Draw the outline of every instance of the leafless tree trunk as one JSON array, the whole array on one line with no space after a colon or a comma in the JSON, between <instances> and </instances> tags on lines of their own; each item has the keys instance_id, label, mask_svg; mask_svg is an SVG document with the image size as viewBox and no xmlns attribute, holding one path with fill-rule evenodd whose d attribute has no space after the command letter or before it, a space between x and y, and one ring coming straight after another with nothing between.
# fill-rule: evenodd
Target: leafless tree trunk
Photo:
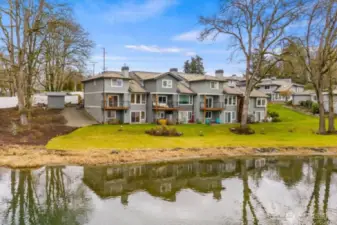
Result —
<instances>
[{"instance_id":1,"label":"leafless tree trunk","mask_svg":"<svg viewBox=\"0 0 337 225\"><path fill-rule=\"evenodd\" d=\"M214 40L221 34L231 37L233 41L233 52L239 50L239 54L246 63L245 75L246 81L246 89L244 99L244 106L242 111L241 128L247 128L249 99L252 91L258 82L269 75L270 70L281 60L275 50L279 47L280 42L285 35L285 30L293 21L297 19L302 9L303 4L303 0L288 1L290 0L259 0L257 1L235 0L224 1L217 16L208 18L202 16L200 19L201 24L205 26L204 30L200 35L200 39L204 40L211 36ZM274 60L266 60L270 56L274 56Z\"/></svg>"},{"instance_id":2,"label":"leafless tree trunk","mask_svg":"<svg viewBox=\"0 0 337 225\"><path fill-rule=\"evenodd\" d=\"M329 120L328 127L328 132L330 133L334 133L335 131L334 119L335 115L334 108L334 92L333 94L334 88L334 81L332 72L331 71L328 75L329 79L328 84L328 92L329 110L329 115L328 122Z\"/></svg>"}]
</instances>

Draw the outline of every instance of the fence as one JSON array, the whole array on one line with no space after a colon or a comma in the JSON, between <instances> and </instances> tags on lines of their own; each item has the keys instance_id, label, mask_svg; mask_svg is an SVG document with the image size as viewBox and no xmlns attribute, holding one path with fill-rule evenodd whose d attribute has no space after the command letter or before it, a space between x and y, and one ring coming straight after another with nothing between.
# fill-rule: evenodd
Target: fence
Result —
<instances>
[{"instance_id":1,"label":"fence","mask_svg":"<svg viewBox=\"0 0 337 225\"><path fill-rule=\"evenodd\" d=\"M18 101L17 97L0 97L0 108L12 108L17 106L18 102ZM48 97L45 95L34 95L33 98L33 105L42 104L46 104L47 106L48 101ZM76 104L78 104L78 96L76 95L71 95L69 96L65 96L65 103Z\"/></svg>"}]
</instances>

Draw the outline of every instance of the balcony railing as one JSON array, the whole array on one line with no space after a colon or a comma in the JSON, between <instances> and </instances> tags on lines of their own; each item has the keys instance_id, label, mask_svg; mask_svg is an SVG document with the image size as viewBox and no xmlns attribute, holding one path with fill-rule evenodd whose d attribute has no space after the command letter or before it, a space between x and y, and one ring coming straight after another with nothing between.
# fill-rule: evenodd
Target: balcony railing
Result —
<instances>
[{"instance_id":1,"label":"balcony railing","mask_svg":"<svg viewBox=\"0 0 337 225\"><path fill-rule=\"evenodd\" d=\"M201 110L214 111L219 111L224 109L225 107L225 106L223 102L210 102L212 103L208 102L200 102L200 108Z\"/></svg>"},{"instance_id":2,"label":"balcony railing","mask_svg":"<svg viewBox=\"0 0 337 225\"><path fill-rule=\"evenodd\" d=\"M153 105L153 109L158 110L178 110L178 102L171 101L163 102L153 101L152 104Z\"/></svg>"},{"instance_id":3,"label":"balcony railing","mask_svg":"<svg viewBox=\"0 0 337 225\"><path fill-rule=\"evenodd\" d=\"M103 105L104 109L108 109L123 110L128 109L130 106L130 102L126 101L113 101L105 100L107 101L103 101Z\"/></svg>"}]
</instances>

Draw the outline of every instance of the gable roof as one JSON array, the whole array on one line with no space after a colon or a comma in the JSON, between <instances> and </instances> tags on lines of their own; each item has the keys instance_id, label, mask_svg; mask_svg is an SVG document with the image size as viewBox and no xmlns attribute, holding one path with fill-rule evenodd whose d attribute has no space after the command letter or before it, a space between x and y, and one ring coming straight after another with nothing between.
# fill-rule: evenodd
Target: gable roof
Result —
<instances>
[{"instance_id":1,"label":"gable roof","mask_svg":"<svg viewBox=\"0 0 337 225\"><path fill-rule=\"evenodd\" d=\"M147 93L147 92L138 82L134 80L130 80L129 83L129 91L135 93Z\"/></svg>"},{"instance_id":2,"label":"gable roof","mask_svg":"<svg viewBox=\"0 0 337 225\"><path fill-rule=\"evenodd\" d=\"M237 95L241 95L243 94L241 90L239 88L235 87L229 87L228 85L224 85L223 90L224 88L224 93L226 94Z\"/></svg>"},{"instance_id":3,"label":"gable roof","mask_svg":"<svg viewBox=\"0 0 337 225\"><path fill-rule=\"evenodd\" d=\"M179 82L177 86L177 90L179 93L190 94L195 94L195 92L194 92L188 87L181 82Z\"/></svg>"},{"instance_id":4,"label":"gable roof","mask_svg":"<svg viewBox=\"0 0 337 225\"><path fill-rule=\"evenodd\" d=\"M224 78L219 78L214 76L208 75L193 74L179 73L177 74L182 77L184 79L189 82L206 81L225 81Z\"/></svg>"},{"instance_id":5,"label":"gable roof","mask_svg":"<svg viewBox=\"0 0 337 225\"><path fill-rule=\"evenodd\" d=\"M257 98L267 98L268 96L264 93L255 89L253 89L250 95L250 97ZM245 96L245 88L240 87L239 89L241 90L243 96L244 94Z\"/></svg>"},{"instance_id":6,"label":"gable roof","mask_svg":"<svg viewBox=\"0 0 337 225\"><path fill-rule=\"evenodd\" d=\"M168 75L174 77L176 80L181 81L182 79L181 77L172 72L159 73L155 72L136 71L135 71L132 72L132 73L139 77L142 80L156 80Z\"/></svg>"},{"instance_id":7,"label":"gable roof","mask_svg":"<svg viewBox=\"0 0 337 225\"><path fill-rule=\"evenodd\" d=\"M122 73L123 72L113 71L107 71L105 72L104 72L100 74L90 77L86 78L87 79L82 80L82 82L86 82L88 81L100 79L105 78L112 78L123 79L127 80L132 79L128 77L124 77Z\"/></svg>"}]
</instances>

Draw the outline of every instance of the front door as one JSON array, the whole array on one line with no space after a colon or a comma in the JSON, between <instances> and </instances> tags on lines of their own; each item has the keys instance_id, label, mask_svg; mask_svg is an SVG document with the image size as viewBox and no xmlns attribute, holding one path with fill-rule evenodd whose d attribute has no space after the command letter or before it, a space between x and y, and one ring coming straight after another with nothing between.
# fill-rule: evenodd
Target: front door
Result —
<instances>
[{"instance_id":1,"label":"front door","mask_svg":"<svg viewBox=\"0 0 337 225\"><path fill-rule=\"evenodd\" d=\"M225 112L225 123L231 123L231 112Z\"/></svg>"},{"instance_id":2,"label":"front door","mask_svg":"<svg viewBox=\"0 0 337 225\"><path fill-rule=\"evenodd\" d=\"M206 100L206 108L213 108L213 97L207 97Z\"/></svg>"},{"instance_id":3,"label":"front door","mask_svg":"<svg viewBox=\"0 0 337 225\"><path fill-rule=\"evenodd\" d=\"M108 106L111 107L115 107L119 106L118 99L119 101L119 96L117 95L112 95L108 97Z\"/></svg>"}]
</instances>

